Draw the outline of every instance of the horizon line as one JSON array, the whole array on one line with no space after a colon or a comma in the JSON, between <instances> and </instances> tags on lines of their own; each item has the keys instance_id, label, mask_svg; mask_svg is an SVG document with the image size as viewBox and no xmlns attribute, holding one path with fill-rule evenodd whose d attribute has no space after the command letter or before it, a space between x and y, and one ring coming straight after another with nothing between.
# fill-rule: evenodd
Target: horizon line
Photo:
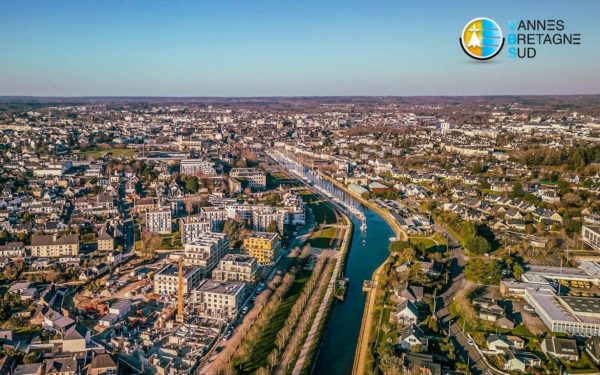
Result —
<instances>
[{"instance_id":1,"label":"horizon line","mask_svg":"<svg viewBox=\"0 0 600 375\"><path fill-rule=\"evenodd\" d=\"M543 97L588 96L600 96L600 92L596 93L579 93L557 94L528 94L524 93L518 94L480 94L476 95L456 94L432 94L410 95L379 95L381 94L365 95L268 95L246 96L219 96L203 95L185 96L163 95L0 95L0 99L10 99L31 98L50 99L54 98L65 99L82 99L105 98L132 98L165 99L171 98L174 99L254 99L277 98L293 99L310 98L415 98L428 97L432 98L439 97L520 97L528 96Z\"/></svg>"}]
</instances>

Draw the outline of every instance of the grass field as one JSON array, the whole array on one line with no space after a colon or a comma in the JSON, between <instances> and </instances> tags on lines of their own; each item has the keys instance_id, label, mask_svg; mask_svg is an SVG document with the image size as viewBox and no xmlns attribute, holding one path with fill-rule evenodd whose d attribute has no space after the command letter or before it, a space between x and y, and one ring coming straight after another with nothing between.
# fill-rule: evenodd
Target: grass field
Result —
<instances>
[{"instance_id":1,"label":"grass field","mask_svg":"<svg viewBox=\"0 0 600 375\"><path fill-rule=\"evenodd\" d=\"M437 232L432 239L427 237L431 236L410 236L409 239L411 243L417 246L425 249L425 253L441 252L445 251L446 247L446 242L444 238L440 235Z\"/></svg>"},{"instance_id":2,"label":"grass field","mask_svg":"<svg viewBox=\"0 0 600 375\"><path fill-rule=\"evenodd\" d=\"M307 242L313 247L320 248L331 248L334 246L336 238L337 228L332 226L327 226L312 233L310 237Z\"/></svg>"},{"instance_id":3,"label":"grass field","mask_svg":"<svg viewBox=\"0 0 600 375\"><path fill-rule=\"evenodd\" d=\"M270 316L269 323L264 330L262 330L260 335L253 345L251 354L248 362L234 364L242 374L248 374L253 373L258 369L267 364L267 357L275 346L275 340L279 331L283 326L294 304L298 298L305 284L311 276L309 271L302 271L292 284L277 308L274 313Z\"/></svg>"},{"instance_id":4,"label":"grass field","mask_svg":"<svg viewBox=\"0 0 600 375\"><path fill-rule=\"evenodd\" d=\"M313 194L308 191L301 192L302 198L308 205L311 209L315 217L316 222L319 224L333 224L337 222L336 214L332 208L326 203L319 199L319 197L315 194Z\"/></svg>"},{"instance_id":5,"label":"grass field","mask_svg":"<svg viewBox=\"0 0 600 375\"><path fill-rule=\"evenodd\" d=\"M182 246L181 239L179 231L174 233L168 234L167 235L163 235L161 239L161 246L160 244L161 249L172 249L184 247Z\"/></svg>"},{"instance_id":6,"label":"grass field","mask_svg":"<svg viewBox=\"0 0 600 375\"><path fill-rule=\"evenodd\" d=\"M135 149L127 148L98 148L94 149L88 150L78 153L85 158L91 156L94 158L99 158L104 156L110 153L114 157L118 158L119 157L133 157L136 151Z\"/></svg>"}]
</instances>

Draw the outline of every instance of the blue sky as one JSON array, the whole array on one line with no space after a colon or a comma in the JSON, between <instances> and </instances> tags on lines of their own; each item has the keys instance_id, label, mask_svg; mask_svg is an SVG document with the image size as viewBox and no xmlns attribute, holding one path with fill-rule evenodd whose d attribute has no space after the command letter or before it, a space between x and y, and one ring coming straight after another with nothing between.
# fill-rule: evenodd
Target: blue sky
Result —
<instances>
[{"instance_id":1,"label":"blue sky","mask_svg":"<svg viewBox=\"0 0 600 375\"><path fill-rule=\"evenodd\" d=\"M231 1L103 0L51 1L5 0L0 3L0 95L87 96L291 96L318 95L470 95L493 94L569 94L600 93L600 32L596 23L600 13L600 1L531 0L527 1L375 1L287 1ZM494 18L507 33L509 19L565 19L567 32L582 33L582 46L539 47L535 60L510 60L505 49L493 60L483 63L469 59L459 48L458 38L466 21L479 16Z\"/></svg>"}]
</instances>

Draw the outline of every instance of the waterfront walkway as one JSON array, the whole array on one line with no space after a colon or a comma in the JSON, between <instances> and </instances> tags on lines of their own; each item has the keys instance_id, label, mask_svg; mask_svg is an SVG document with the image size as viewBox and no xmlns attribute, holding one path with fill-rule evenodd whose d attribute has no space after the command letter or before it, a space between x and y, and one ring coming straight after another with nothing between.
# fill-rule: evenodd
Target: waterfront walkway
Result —
<instances>
[{"instance_id":1,"label":"waterfront walkway","mask_svg":"<svg viewBox=\"0 0 600 375\"><path fill-rule=\"evenodd\" d=\"M305 365L306 360L310 358L310 354L323 332L319 332L322 320L327 318L327 314L334 294L338 277L341 273L341 268L344 262L346 252L349 250L350 242L352 238L352 222L334 202L329 200L330 203L339 210L340 215L346 223L344 227L344 237L340 247L336 254L335 258L336 263L330 280L326 292L313 321L307 337L301 351L298 359L295 364L292 375L300 375Z\"/></svg>"}]
</instances>

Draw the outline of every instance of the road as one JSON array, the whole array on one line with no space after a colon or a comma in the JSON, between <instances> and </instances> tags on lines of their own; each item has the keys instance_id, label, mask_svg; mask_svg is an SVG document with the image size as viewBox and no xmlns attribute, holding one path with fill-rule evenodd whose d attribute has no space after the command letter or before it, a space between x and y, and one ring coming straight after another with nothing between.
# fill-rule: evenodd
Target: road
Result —
<instances>
[{"instance_id":1,"label":"road","mask_svg":"<svg viewBox=\"0 0 600 375\"><path fill-rule=\"evenodd\" d=\"M449 246L452 250L450 260L451 267L449 280L445 292L436 298L436 316L440 327L448 332L451 339L455 344L457 355L465 360L469 366L470 373L476 375L485 375L492 374L492 370L488 366L475 346L469 345L467 335L458 324L456 319L452 317L447 307L451 304L457 292L465 287L466 281L464 274L465 263L464 258L464 250L460 247L459 242L455 239L440 226L436 223L433 228L447 237Z\"/></svg>"}]
</instances>

